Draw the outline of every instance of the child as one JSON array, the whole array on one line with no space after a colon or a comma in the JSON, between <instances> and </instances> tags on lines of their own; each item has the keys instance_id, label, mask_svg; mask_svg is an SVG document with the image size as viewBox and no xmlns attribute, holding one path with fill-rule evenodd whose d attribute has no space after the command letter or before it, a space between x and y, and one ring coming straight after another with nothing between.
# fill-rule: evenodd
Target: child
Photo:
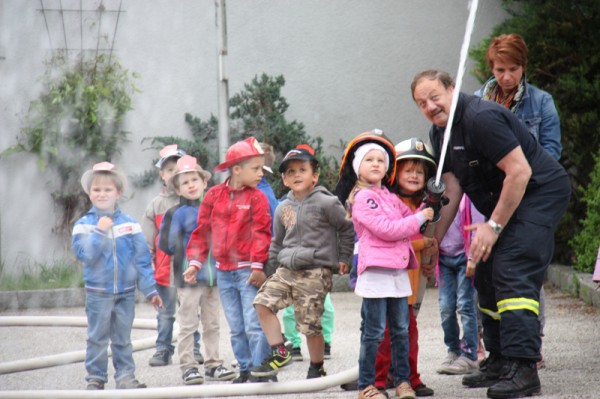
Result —
<instances>
[{"instance_id":1,"label":"child","mask_svg":"<svg viewBox=\"0 0 600 399\"><path fill-rule=\"evenodd\" d=\"M422 206L425 195L425 189L428 178L434 175L437 166L431 151L427 144L417 138L412 138L403 141L396 145L396 175L398 187L397 191L400 198L410 209L414 213ZM417 396L432 396L435 392L423 383L418 372L418 352L419 352L417 318L424 295L427 280L423 273L421 266L421 259L422 251L435 245L435 241L431 238L423 236L420 232L411 237L411 244L416 256L419 265L419 269L413 269L408 271L412 294L408 299L409 309L409 349L410 383ZM381 390L387 388L388 373L391 362L390 355L390 343L389 332L386 328L384 338L379 347L376 363L376 386Z\"/></svg>"},{"instance_id":2,"label":"child","mask_svg":"<svg viewBox=\"0 0 600 399\"><path fill-rule=\"evenodd\" d=\"M121 212L117 203L124 190L125 176L109 162L103 162L94 165L92 170L85 171L80 182L93 206L85 215L76 222L73 229L72 246L76 256L83 264L83 270L86 294L86 312L88 324L86 355L85 359L87 390L102 390L107 380L108 355L107 350L110 341L117 389L146 388L145 384L138 382L135 377L135 365L132 354L131 331L135 313L135 291L136 285L156 308L162 307L162 301L156 290L152 271L150 254L139 225L135 220Z\"/></svg>"},{"instance_id":3,"label":"child","mask_svg":"<svg viewBox=\"0 0 600 399\"><path fill-rule=\"evenodd\" d=\"M223 183L213 187L207 192L200 206L198 218L198 226L192 233L187 249L187 256L190 266L199 270L208 259L211 248L216 262L218 289L226 318L230 328L232 348L240 369L240 375L232 382L241 384L250 380L250 370L261 363L271 350L261 328L253 303L257 291L267 278L262 267L267 261L269 245L271 240L271 218L266 197L257 187L263 175L264 153L253 136L232 145L226 152L226 161L215 168L216 173L229 169L230 177Z\"/></svg>"},{"instance_id":4,"label":"child","mask_svg":"<svg viewBox=\"0 0 600 399\"><path fill-rule=\"evenodd\" d=\"M177 292L172 280L171 265L171 258L158 247L157 242L162 219L167 210L179 204L179 197L167 183L175 172L177 160L186 154L175 144L165 146L159 153L161 159L154 165L160 170L159 174L163 184L160 194L155 197L147 207L141 222L142 229L151 253L154 276L157 282L157 290L163 301L164 306L157 311L157 328L156 351L149 361L149 365L154 367L165 366L172 363L172 356L175 348L172 344L173 326L175 319ZM199 334L195 333L195 358L201 365L203 361L199 348Z\"/></svg>"},{"instance_id":5,"label":"child","mask_svg":"<svg viewBox=\"0 0 600 399\"><path fill-rule=\"evenodd\" d=\"M284 185L291 190L285 199L277 208L274 220L274 235L269 252L269 269L276 268L275 272L260 289L254 301L261 325L273 351L260 366L251 370L251 374L258 377L276 374L278 369L291 363L291 355L287 350L281 335L281 327L276 312L295 304L297 330L306 335L310 358L310 364L306 378L316 378L327 375L323 367L324 351L324 342L321 323L325 298L332 286L332 269L339 267L340 274L346 273L352 254L354 235L352 223L345 218L345 211L339 200L323 187L316 185L318 181L318 162L314 155L314 150L306 145L301 145L287 153L279 167Z\"/></svg>"},{"instance_id":6,"label":"child","mask_svg":"<svg viewBox=\"0 0 600 399\"><path fill-rule=\"evenodd\" d=\"M355 185L346 197L348 211L352 218L359 242L357 278L355 293L363 298L361 314L361 343L359 359L358 398L382 399L387 397L374 387L375 379L375 359L378 346L383 337L387 321L390 330L392 361L396 396L402 399L416 398L409 381L408 342L408 298L412 293L407 269L418 269L418 263L409 240L411 236L419 232L420 226L433 217L433 211L430 207L415 214L394 194L389 191L395 177L395 152L393 144L378 129L360 135L351 141L346 149L341 168L338 194L343 194L351 184Z\"/></svg>"},{"instance_id":7,"label":"child","mask_svg":"<svg viewBox=\"0 0 600 399\"><path fill-rule=\"evenodd\" d=\"M194 357L194 333L198 331L199 313L203 330L202 336L207 356L205 360L205 377L211 380L226 381L235 378L235 373L222 366L223 362L219 357L220 303L216 286L216 270L210 261L201 268L196 277L196 268L188 268L185 252L190 235L196 227L199 205L211 174L203 170L194 157L186 155L177 160L177 168L170 182L177 194L181 196L180 204L168 210L163 219L159 239L159 248L169 255L173 255L173 275L178 294L179 309L177 313L180 329L178 339L179 362L183 380L186 385L203 383L204 379L197 369L197 363ZM184 280L185 275L187 278L196 284L187 284Z\"/></svg>"},{"instance_id":8,"label":"child","mask_svg":"<svg viewBox=\"0 0 600 399\"><path fill-rule=\"evenodd\" d=\"M446 358L436 373L457 375L473 373L478 367L478 337L477 310L475 304L475 291L473 280L467 273L467 260L472 234L463 228L472 224L484 223L484 218L471 203L467 196L463 194L456 217L440 244L439 255L438 283L439 287L439 302L444 341L448 349ZM461 316L463 339L460 338L460 329L456 315L457 311Z\"/></svg>"}]
</instances>

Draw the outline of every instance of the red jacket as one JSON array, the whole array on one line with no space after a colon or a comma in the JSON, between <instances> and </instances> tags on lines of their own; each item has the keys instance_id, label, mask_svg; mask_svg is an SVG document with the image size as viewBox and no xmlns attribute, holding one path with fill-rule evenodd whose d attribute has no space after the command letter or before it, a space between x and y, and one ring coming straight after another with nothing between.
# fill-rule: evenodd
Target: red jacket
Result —
<instances>
[{"instance_id":1,"label":"red jacket","mask_svg":"<svg viewBox=\"0 0 600 399\"><path fill-rule=\"evenodd\" d=\"M206 194L200 206L198 217L198 226L191 234L186 253L190 265L198 267L206 261L212 244L212 254L216 261L216 268L226 271L249 267L253 269L262 270L267 260L271 237L271 218L269 204L266 197L259 189L246 186L238 190L233 190L228 186L229 180L213 187Z\"/></svg>"}]
</instances>

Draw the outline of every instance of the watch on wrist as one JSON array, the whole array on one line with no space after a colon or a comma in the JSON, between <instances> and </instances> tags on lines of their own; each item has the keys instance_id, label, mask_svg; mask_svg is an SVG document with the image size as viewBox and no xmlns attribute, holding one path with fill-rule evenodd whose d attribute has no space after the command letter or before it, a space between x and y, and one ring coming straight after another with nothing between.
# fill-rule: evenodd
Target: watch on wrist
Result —
<instances>
[{"instance_id":1,"label":"watch on wrist","mask_svg":"<svg viewBox=\"0 0 600 399\"><path fill-rule=\"evenodd\" d=\"M489 219L487 223L488 223L494 232L499 235L502 231L503 230L503 226L497 223L491 219Z\"/></svg>"}]
</instances>

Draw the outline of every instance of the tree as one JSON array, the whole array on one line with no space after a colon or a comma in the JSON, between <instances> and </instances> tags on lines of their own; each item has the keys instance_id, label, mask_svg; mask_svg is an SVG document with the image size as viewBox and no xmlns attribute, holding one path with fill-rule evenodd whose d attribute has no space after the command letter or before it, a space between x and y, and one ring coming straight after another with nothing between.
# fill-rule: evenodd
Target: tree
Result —
<instances>
[{"instance_id":1,"label":"tree","mask_svg":"<svg viewBox=\"0 0 600 399\"><path fill-rule=\"evenodd\" d=\"M284 115L289 106L286 100L281 94L281 90L285 83L284 76L273 77L263 74L259 77L255 76L251 82L244 85L244 89L230 98L231 123L230 128L230 139L232 143L253 135L260 141L272 145L277 159L281 160L286 153L297 145L305 143L311 145L316 151L316 155L320 163L320 183L331 190L336 186L338 165L336 158L324 154L322 137L312 138L305 132L303 124L294 120L289 122ZM160 148L167 144L177 144L191 155L195 156L204 167L210 171L218 164L217 153L217 140L218 120L213 114L206 122L187 113L185 119L192 131L192 140L170 136L155 137L144 139L151 142L153 148ZM277 172L278 162L273 167L275 173L267 177L277 197L281 197L286 191ZM138 184L150 183L157 173L153 172L147 172L137 180Z\"/></svg>"},{"instance_id":2,"label":"tree","mask_svg":"<svg viewBox=\"0 0 600 399\"><path fill-rule=\"evenodd\" d=\"M80 186L80 178L85 169L95 162L110 161L119 154L119 150L126 141L129 133L121 129L124 116L131 108L131 97L136 90L132 80L138 76L122 68L116 60L109 61L105 55L100 55L88 61L81 61L74 64L70 63L62 53L46 62L46 71L42 78L44 88L40 97L30 103L30 107L16 144L4 151L0 156L6 156L22 152L27 152L37 155L39 168L43 171L50 170L56 172L58 178L50 181L52 187L51 196L58 211L56 225L54 231L63 235L70 235L72 223L89 205L89 200Z\"/></svg>"},{"instance_id":3,"label":"tree","mask_svg":"<svg viewBox=\"0 0 600 399\"><path fill-rule=\"evenodd\" d=\"M552 94L561 119L563 153L560 161L569 173L572 185L572 201L557 230L555 261L572 264L581 251L579 245L569 246L571 239L579 233L586 210L582 196L589 182L594 163L594 156L600 148L600 60L600 2L593 0L504 0L504 4L511 17L493 29L492 35L478 44L470 55L478 62L474 73L482 82L490 75L485 60L485 51L492 37L505 33L518 33L525 39L529 49L527 77L530 82Z\"/></svg>"}]
</instances>

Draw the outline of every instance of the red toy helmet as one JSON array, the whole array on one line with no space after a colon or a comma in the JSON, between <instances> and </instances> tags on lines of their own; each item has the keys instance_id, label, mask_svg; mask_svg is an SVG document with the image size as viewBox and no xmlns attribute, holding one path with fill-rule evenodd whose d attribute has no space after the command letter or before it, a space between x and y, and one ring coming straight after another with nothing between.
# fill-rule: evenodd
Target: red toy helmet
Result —
<instances>
[{"instance_id":1,"label":"red toy helmet","mask_svg":"<svg viewBox=\"0 0 600 399\"><path fill-rule=\"evenodd\" d=\"M225 162L215 166L214 173L227 171L229 167L256 156L264 156L264 152L255 137L248 137L247 139L237 142L230 146L226 152Z\"/></svg>"}]
</instances>

